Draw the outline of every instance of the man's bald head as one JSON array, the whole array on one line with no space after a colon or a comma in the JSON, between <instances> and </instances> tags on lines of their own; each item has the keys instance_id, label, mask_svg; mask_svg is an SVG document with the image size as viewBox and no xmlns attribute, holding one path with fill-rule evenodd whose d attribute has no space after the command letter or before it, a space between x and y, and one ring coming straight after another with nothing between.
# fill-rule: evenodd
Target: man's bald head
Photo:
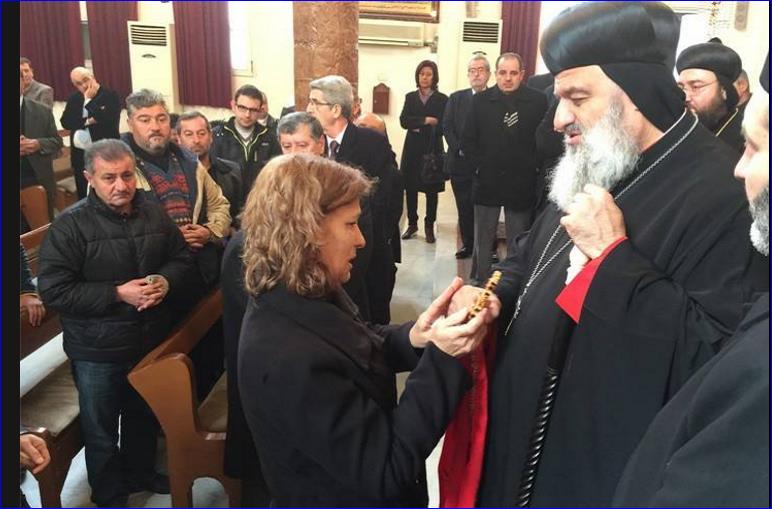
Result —
<instances>
[{"instance_id":1,"label":"man's bald head","mask_svg":"<svg viewBox=\"0 0 772 509\"><path fill-rule=\"evenodd\" d=\"M366 112L359 116L354 122L358 127L362 127L372 129L386 136L386 127L385 123L382 118L375 114L370 112Z\"/></svg>"},{"instance_id":2,"label":"man's bald head","mask_svg":"<svg viewBox=\"0 0 772 509\"><path fill-rule=\"evenodd\" d=\"M79 66L73 68L70 74L70 78L73 85L78 91L85 95L89 86L98 88L98 84L94 77L93 71L85 67Z\"/></svg>"}]
</instances>

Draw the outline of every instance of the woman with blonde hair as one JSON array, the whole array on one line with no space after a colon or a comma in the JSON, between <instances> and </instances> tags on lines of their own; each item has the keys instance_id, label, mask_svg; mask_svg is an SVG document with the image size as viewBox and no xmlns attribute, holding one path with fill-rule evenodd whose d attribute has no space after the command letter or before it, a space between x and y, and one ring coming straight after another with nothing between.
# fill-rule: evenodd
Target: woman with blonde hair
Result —
<instances>
[{"instance_id":1,"label":"woman with blonde hair","mask_svg":"<svg viewBox=\"0 0 772 509\"><path fill-rule=\"evenodd\" d=\"M250 299L241 332L238 367L239 386L245 414L258 451L266 480L276 506L427 506L424 462L440 439L470 381L458 357L468 353L483 339L485 311L468 322L465 309L445 317L451 296L462 284L458 277L413 324L377 326L363 322L341 285L348 279L356 251L365 245L357 224L361 198L369 192L372 185L361 172L328 159L298 153L275 158L260 172L243 211L245 283ZM413 371L397 404L395 372Z\"/></svg>"}]
</instances>

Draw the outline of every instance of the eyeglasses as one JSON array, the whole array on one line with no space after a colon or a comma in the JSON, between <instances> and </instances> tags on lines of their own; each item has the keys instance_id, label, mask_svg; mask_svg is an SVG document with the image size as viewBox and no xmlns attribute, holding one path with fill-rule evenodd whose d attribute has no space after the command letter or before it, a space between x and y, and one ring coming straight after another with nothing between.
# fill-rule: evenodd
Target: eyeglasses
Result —
<instances>
[{"instance_id":1,"label":"eyeglasses","mask_svg":"<svg viewBox=\"0 0 772 509\"><path fill-rule=\"evenodd\" d=\"M313 99L309 99L309 104L315 108L317 108L320 106L333 106L333 103L326 102L322 102L312 98Z\"/></svg>"},{"instance_id":2,"label":"eyeglasses","mask_svg":"<svg viewBox=\"0 0 772 509\"><path fill-rule=\"evenodd\" d=\"M485 67L476 67L474 68L469 68L468 70L468 74L482 74L488 71Z\"/></svg>"},{"instance_id":3,"label":"eyeglasses","mask_svg":"<svg viewBox=\"0 0 772 509\"><path fill-rule=\"evenodd\" d=\"M237 104L236 103L236 107L239 112L243 113L247 113L251 115L256 115L260 112L260 108L250 108L243 105Z\"/></svg>"},{"instance_id":4,"label":"eyeglasses","mask_svg":"<svg viewBox=\"0 0 772 509\"><path fill-rule=\"evenodd\" d=\"M717 82L719 80L715 80L710 82L693 85L686 83L687 84L678 83L679 88L685 92L694 95L700 95L705 88Z\"/></svg>"}]
</instances>

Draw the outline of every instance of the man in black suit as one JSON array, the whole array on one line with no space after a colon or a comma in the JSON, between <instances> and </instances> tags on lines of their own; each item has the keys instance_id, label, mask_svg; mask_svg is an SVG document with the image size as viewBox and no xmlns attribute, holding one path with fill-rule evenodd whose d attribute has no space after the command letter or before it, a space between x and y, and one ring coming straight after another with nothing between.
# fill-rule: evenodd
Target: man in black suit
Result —
<instances>
[{"instance_id":1,"label":"man in black suit","mask_svg":"<svg viewBox=\"0 0 772 509\"><path fill-rule=\"evenodd\" d=\"M454 92L449 97L443 117L443 131L448 147L444 170L450 177L458 212L458 221L462 244L461 248L455 255L457 259L468 258L472 256L474 242L474 205L472 199L472 190L475 172L475 168L467 159L461 148L461 140L471 108L472 99L475 94L486 89L491 74L489 62L485 56L477 54L468 62L468 75L470 88Z\"/></svg>"},{"instance_id":2,"label":"man in black suit","mask_svg":"<svg viewBox=\"0 0 772 509\"><path fill-rule=\"evenodd\" d=\"M84 151L91 143L108 138L119 139L119 124L121 109L120 100L117 93L101 85L94 76L92 71L84 67L75 67L71 72L70 78L73 85L77 90L68 99L60 120L62 127L70 131L70 146L71 162L79 198L85 198L87 191L87 183L83 175L84 165Z\"/></svg>"},{"instance_id":3,"label":"man in black suit","mask_svg":"<svg viewBox=\"0 0 772 509\"><path fill-rule=\"evenodd\" d=\"M500 211L504 208L508 256L513 253L515 237L529 228L536 199L536 170L538 163L535 140L535 133L547 110L547 100L543 93L522 85L524 68L521 55L505 52L496 60L496 86L482 92L474 97L460 147L476 169L473 191L475 226L474 249L470 279L481 284L489 277L491 264L491 245L495 238Z\"/></svg>"},{"instance_id":4,"label":"man in black suit","mask_svg":"<svg viewBox=\"0 0 772 509\"><path fill-rule=\"evenodd\" d=\"M62 141L57 132L54 118L51 109L40 103L24 97L24 77L20 72L20 185L21 189L36 185L41 185L46 189L49 219L53 221L53 207L56 185L53 170L53 158L62 147Z\"/></svg>"},{"instance_id":5,"label":"man in black suit","mask_svg":"<svg viewBox=\"0 0 772 509\"><path fill-rule=\"evenodd\" d=\"M358 306L363 317L376 323L388 323L388 313L391 294L383 288L388 284L383 276L388 272L396 270L388 243L388 204L391 193L389 171L393 158L390 145L384 136L370 129L360 128L349 122L353 105L353 90L346 78L330 75L311 81L307 111L319 120L324 130L328 157L357 167L369 177L378 179L378 185L369 200L369 207L365 204L358 224L366 240L366 247L358 251L351 277L344 287Z\"/></svg>"}]
</instances>

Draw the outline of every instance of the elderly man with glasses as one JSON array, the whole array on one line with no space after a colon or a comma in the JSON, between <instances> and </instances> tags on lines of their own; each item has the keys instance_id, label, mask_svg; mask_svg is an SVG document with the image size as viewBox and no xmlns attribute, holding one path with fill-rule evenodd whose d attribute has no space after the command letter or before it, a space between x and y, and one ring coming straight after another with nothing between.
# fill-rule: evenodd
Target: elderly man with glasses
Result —
<instances>
[{"instance_id":1,"label":"elderly man with glasses","mask_svg":"<svg viewBox=\"0 0 772 509\"><path fill-rule=\"evenodd\" d=\"M241 168L242 195L237 207L239 211L256 177L267 161L281 152L274 130L258 122L263 104L263 93L253 85L244 85L236 91L231 106L234 116L221 125L212 127L213 141L210 153L211 158L219 158L236 162Z\"/></svg>"}]
</instances>

